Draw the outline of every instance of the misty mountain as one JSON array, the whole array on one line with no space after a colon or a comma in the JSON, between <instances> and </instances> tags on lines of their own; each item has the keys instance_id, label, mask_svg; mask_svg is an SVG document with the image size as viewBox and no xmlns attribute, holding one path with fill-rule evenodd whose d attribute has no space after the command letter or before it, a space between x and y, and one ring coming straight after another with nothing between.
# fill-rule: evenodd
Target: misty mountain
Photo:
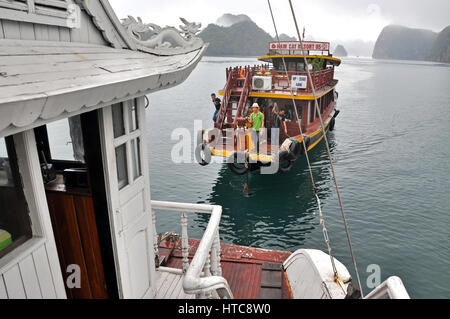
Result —
<instances>
[{"instance_id":1,"label":"misty mountain","mask_svg":"<svg viewBox=\"0 0 450 319\"><path fill-rule=\"evenodd\" d=\"M427 60L433 61L440 62L450 63L450 26L448 26L439 33L432 47L427 56Z\"/></svg>"},{"instance_id":2,"label":"misty mountain","mask_svg":"<svg viewBox=\"0 0 450 319\"><path fill-rule=\"evenodd\" d=\"M346 57L348 56L348 52L346 50L343 45L337 45L337 46L334 52L334 56L339 57Z\"/></svg>"},{"instance_id":3,"label":"misty mountain","mask_svg":"<svg viewBox=\"0 0 450 319\"><path fill-rule=\"evenodd\" d=\"M297 38L295 37L291 37L286 34L282 33L283 34L279 34L279 37L280 41L297 41ZM276 39L273 40L276 41Z\"/></svg>"},{"instance_id":4,"label":"misty mountain","mask_svg":"<svg viewBox=\"0 0 450 319\"><path fill-rule=\"evenodd\" d=\"M215 24L219 26L225 27L229 27L237 23L243 22L246 21L251 21L251 20L248 16L243 14L237 15L227 13L223 15L217 20Z\"/></svg>"},{"instance_id":5,"label":"misty mountain","mask_svg":"<svg viewBox=\"0 0 450 319\"><path fill-rule=\"evenodd\" d=\"M332 41L332 47L339 44L343 46L346 50L347 51L349 56L371 57L374 49L375 42L371 41L364 41L359 39L357 40L340 40Z\"/></svg>"},{"instance_id":6,"label":"misty mountain","mask_svg":"<svg viewBox=\"0 0 450 319\"><path fill-rule=\"evenodd\" d=\"M215 24L208 25L199 35L204 41L210 44L206 53L206 55L215 56L258 56L267 54L268 50L268 45L273 39L270 34L266 33L263 29L259 28L254 22L250 20L236 23L229 27L222 27Z\"/></svg>"},{"instance_id":7,"label":"misty mountain","mask_svg":"<svg viewBox=\"0 0 450 319\"><path fill-rule=\"evenodd\" d=\"M373 54L373 58L378 59L391 59L414 60L425 60L429 53L430 49L436 41L438 34L432 31L421 29L414 29L396 25L389 25L382 30L376 42Z\"/></svg>"},{"instance_id":8,"label":"misty mountain","mask_svg":"<svg viewBox=\"0 0 450 319\"><path fill-rule=\"evenodd\" d=\"M273 37L261 28L246 15L240 15L224 14L218 19L216 24L209 24L199 35L204 41L210 44L205 55L214 56L260 56L268 53L268 44L272 41L277 41ZM296 37L291 37L285 34L280 34L280 41L296 41Z\"/></svg>"}]
</instances>

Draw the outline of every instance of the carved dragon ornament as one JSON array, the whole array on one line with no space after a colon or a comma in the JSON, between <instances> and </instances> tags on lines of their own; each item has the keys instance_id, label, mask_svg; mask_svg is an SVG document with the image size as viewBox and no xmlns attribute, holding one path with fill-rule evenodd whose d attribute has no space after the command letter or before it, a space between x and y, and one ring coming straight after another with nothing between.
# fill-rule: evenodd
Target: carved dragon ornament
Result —
<instances>
[{"instance_id":1,"label":"carved dragon ornament","mask_svg":"<svg viewBox=\"0 0 450 319\"><path fill-rule=\"evenodd\" d=\"M189 22L183 18L180 18L184 25L180 25L180 30L169 26L162 28L155 24L149 23L145 24L140 17L136 18L129 15L127 19L122 19L122 24L139 49L146 52L161 55L173 55L186 53L201 49L204 45L204 41L195 35L200 31L201 24L193 23ZM146 34L151 36L147 39L144 39Z\"/></svg>"}]
</instances>

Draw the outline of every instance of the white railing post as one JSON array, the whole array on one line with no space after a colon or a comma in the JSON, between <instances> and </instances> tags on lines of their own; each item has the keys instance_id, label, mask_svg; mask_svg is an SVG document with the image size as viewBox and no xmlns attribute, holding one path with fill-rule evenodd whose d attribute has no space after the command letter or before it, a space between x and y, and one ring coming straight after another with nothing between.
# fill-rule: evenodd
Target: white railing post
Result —
<instances>
[{"instance_id":1,"label":"white railing post","mask_svg":"<svg viewBox=\"0 0 450 319\"><path fill-rule=\"evenodd\" d=\"M221 255L220 240L219 230L217 229L213 245L211 261L213 275L218 276L222 276L222 272L220 256Z\"/></svg>"},{"instance_id":2,"label":"white railing post","mask_svg":"<svg viewBox=\"0 0 450 319\"><path fill-rule=\"evenodd\" d=\"M211 265L210 260L211 260L210 256L210 252L208 252L208 253L205 264L204 269L204 277L210 277L212 275L211 272ZM209 292L206 292L205 297L206 298L208 299L211 298L211 291L207 291Z\"/></svg>"},{"instance_id":3,"label":"white railing post","mask_svg":"<svg viewBox=\"0 0 450 319\"><path fill-rule=\"evenodd\" d=\"M154 248L155 258L158 262L156 265L157 269L159 266L160 261L159 259L159 255L158 238L158 234L156 228L156 213L153 209L152 212L152 224L154 236Z\"/></svg>"},{"instance_id":4,"label":"white railing post","mask_svg":"<svg viewBox=\"0 0 450 319\"><path fill-rule=\"evenodd\" d=\"M183 269L183 273L186 273L189 267L189 258L188 260L189 254L189 249L188 236L187 223L188 225L186 213L183 212L181 216L182 237L182 254L183 260L182 265Z\"/></svg>"},{"instance_id":5,"label":"white railing post","mask_svg":"<svg viewBox=\"0 0 450 319\"><path fill-rule=\"evenodd\" d=\"M182 262L182 270L178 270L180 275L183 274L183 288L185 293L194 295L198 298L215 298L232 299L233 295L226 279L222 277L222 271L220 263L220 244L219 227L222 211L222 207L218 206L199 204L191 204L170 202L152 201L152 207L155 211L160 210L169 211L178 213L181 212L181 220L182 234L181 238ZM187 213L207 214L211 215L208 225L190 264L189 257L188 224Z\"/></svg>"},{"instance_id":6,"label":"white railing post","mask_svg":"<svg viewBox=\"0 0 450 319\"><path fill-rule=\"evenodd\" d=\"M220 276L217 274L219 273L218 266L218 259L217 248L216 239L215 239L212 246L211 253L211 269L212 275L216 276Z\"/></svg>"}]
</instances>

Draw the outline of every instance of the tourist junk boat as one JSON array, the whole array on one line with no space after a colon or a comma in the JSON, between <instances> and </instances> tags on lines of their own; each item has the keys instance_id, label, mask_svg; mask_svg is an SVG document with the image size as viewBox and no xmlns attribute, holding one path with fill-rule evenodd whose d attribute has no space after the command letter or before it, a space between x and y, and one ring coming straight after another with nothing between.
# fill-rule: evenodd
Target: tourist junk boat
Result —
<instances>
[{"instance_id":1,"label":"tourist junk boat","mask_svg":"<svg viewBox=\"0 0 450 319\"><path fill-rule=\"evenodd\" d=\"M303 142L308 150L312 150L323 138L320 116L325 126L326 132L334 130L336 118L340 112L336 109L338 94L335 89L339 81L334 78L335 68L341 64L341 60L330 55L330 44L326 42L318 42L304 41L302 49L300 42L294 41L269 42L269 54L257 59L268 63L256 66L232 67L226 69L226 86L220 93L223 97L219 114L214 129L204 133L199 141L200 149L208 154L199 156L199 164L206 165L209 161L209 152L214 156L227 158L231 170L238 174L245 174L248 169L254 170L278 160L280 172L287 173L293 168L295 163L305 152ZM253 144L248 123L248 116L254 103L258 103L265 116L265 127L268 131L258 150ZM271 131L276 116L281 110L285 111L286 132L281 128L279 135L272 136ZM316 111L314 94L306 72L309 67L320 109L320 114ZM246 153L245 162L237 160L239 153ZM308 65L305 66L305 55Z\"/></svg>"},{"instance_id":2,"label":"tourist junk boat","mask_svg":"<svg viewBox=\"0 0 450 319\"><path fill-rule=\"evenodd\" d=\"M161 28L130 17L120 22L107 0L20 1L0 0L0 299L31 298L135 298L346 298L351 284L351 277L345 266L335 259L337 274L332 271L330 256L318 250L303 249L292 253L231 245L220 242L221 206L156 201L151 199L147 151L148 140L145 117L148 94L177 85L185 80L200 60L207 46L195 35L201 26L184 20L180 30L171 27ZM55 149L60 146L49 132L56 123L70 131L74 155L72 160L60 159ZM365 298L408 298L407 294L399 278L391 277ZM180 214L181 236L173 233L157 235L156 211L162 214ZM188 214L201 214L210 219L201 240L188 238ZM144 41L141 35L152 30L152 36Z\"/></svg>"}]
</instances>

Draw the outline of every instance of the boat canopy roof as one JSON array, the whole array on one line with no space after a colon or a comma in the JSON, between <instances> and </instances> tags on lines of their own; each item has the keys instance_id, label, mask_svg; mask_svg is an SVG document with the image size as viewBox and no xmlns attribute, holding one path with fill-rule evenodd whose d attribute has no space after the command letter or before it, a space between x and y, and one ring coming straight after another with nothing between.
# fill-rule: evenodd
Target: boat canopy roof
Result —
<instances>
[{"instance_id":1,"label":"boat canopy roof","mask_svg":"<svg viewBox=\"0 0 450 319\"><path fill-rule=\"evenodd\" d=\"M144 23L142 19L129 16L121 21L116 15L108 0L89 1L83 0L70 1L71 8L61 7L57 17L34 9L34 1L21 1L21 7L0 0L0 137L15 134L42 125L147 94L157 90L168 88L184 81L200 60L208 46L197 35L202 25L182 18L180 29ZM23 8L29 9L33 14L23 13ZM151 36L144 39L143 35L150 32Z\"/></svg>"},{"instance_id":2,"label":"boat canopy roof","mask_svg":"<svg viewBox=\"0 0 450 319\"><path fill-rule=\"evenodd\" d=\"M0 137L13 134L63 118L89 111L135 96L140 96L176 85L184 81L200 60L207 46L191 52L177 55L164 56L125 49L119 49L106 46L83 43L70 43L0 39Z\"/></svg>"},{"instance_id":3,"label":"boat canopy roof","mask_svg":"<svg viewBox=\"0 0 450 319\"><path fill-rule=\"evenodd\" d=\"M302 55L282 54L272 54L274 55L269 55L263 56L258 58L258 60L266 62L272 63L277 60L281 60L283 58L287 59L286 60L286 61L291 60L295 60L301 62L302 62L304 57L306 56L307 59L324 59L328 61L328 64L335 66L339 66L340 65L342 61L339 59L335 57L323 55Z\"/></svg>"},{"instance_id":4,"label":"boat canopy roof","mask_svg":"<svg viewBox=\"0 0 450 319\"><path fill-rule=\"evenodd\" d=\"M332 56L330 53L330 42L306 41L301 42L297 41L276 41L269 43L269 51L268 55L257 58L261 61L272 63L277 60L284 59L299 62L306 56L307 59L323 59L327 60L329 65L338 66L341 64L341 60Z\"/></svg>"}]
</instances>

